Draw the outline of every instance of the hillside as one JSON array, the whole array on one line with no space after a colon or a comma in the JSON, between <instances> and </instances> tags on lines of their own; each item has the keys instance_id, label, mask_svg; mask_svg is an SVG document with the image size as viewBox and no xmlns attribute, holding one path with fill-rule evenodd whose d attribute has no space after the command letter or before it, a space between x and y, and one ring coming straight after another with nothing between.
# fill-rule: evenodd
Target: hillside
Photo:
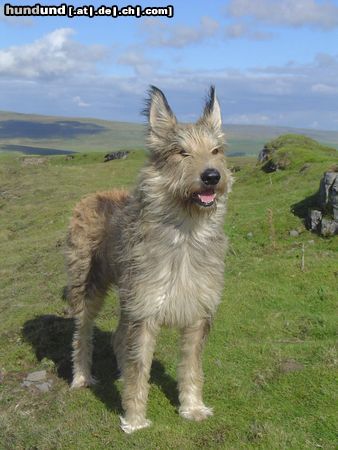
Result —
<instances>
[{"instance_id":1,"label":"hillside","mask_svg":"<svg viewBox=\"0 0 338 450\"><path fill-rule=\"evenodd\" d=\"M164 329L157 344L152 371L148 415L153 421L153 427L127 437L119 429L121 383L116 380L116 367L110 344L110 331L116 327L118 309L115 294L111 293L97 321L95 331L94 374L100 382L91 389L76 391L69 390L72 321L67 315L61 291L67 280L64 270L63 248L71 210L79 199L90 192L124 186L133 187L139 169L144 163L144 152L133 152L127 159L103 163L103 153L78 154L72 159L62 156L34 158L0 153L0 238L1 242L0 263L1 322L0 337L0 428L2 448L38 448L42 450L51 448L186 449L206 448L243 449L334 449L337 441L335 396L337 356L335 347L336 337L337 238L322 238L305 230L302 219L292 213L292 205L315 193L322 173L337 159L328 155L314 159L306 170L300 172L299 167L308 161L300 146L294 161L287 169L268 174L259 169L256 158L232 158L229 166L237 166L236 179L230 198L225 230L230 239L229 253L226 259L225 291L204 355L206 404L214 407L214 417L204 423L192 423L182 420L177 413L176 365L178 332ZM22 385L28 373L45 369L50 386L46 392Z\"/></svg>"},{"instance_id":2,"label":"hillside","mask_svg":"<svg viewBox=\"0 0 338 450\"><path fill-rule=\"evenodd\" d=\"M145 125L133 123L114 122L94 119L72 118L45 116L0 112L0 151L14 151L27 154L65 154L71 152L88 152L97 151L106 152L123 149L128 150L143 149L145 145ZM338 148L338 132L294 129L279 127L232 125L224 125L228 143L228 154L233 155L256 155L261 149L265 142L282 134L289 133L305 134L321 142Z\"/></svg>"},{"instance_id":3,"label":"hillside","mask_svg":"<svg viewBox=\"0 0 338 450\"><path fill-rule=\"evenodd\" d=\"M286 134L272 140L265 144L259 156L261 158L265 159L262 166L263 169L268 172L273 171L274 168L278 168L282 170L291 169L300 169L304 164L317 163L328 163L328 168L330 162L337 160L338 156L336 149L322 145L318 142L304 135Z\"/></svg>"}]
</instances>

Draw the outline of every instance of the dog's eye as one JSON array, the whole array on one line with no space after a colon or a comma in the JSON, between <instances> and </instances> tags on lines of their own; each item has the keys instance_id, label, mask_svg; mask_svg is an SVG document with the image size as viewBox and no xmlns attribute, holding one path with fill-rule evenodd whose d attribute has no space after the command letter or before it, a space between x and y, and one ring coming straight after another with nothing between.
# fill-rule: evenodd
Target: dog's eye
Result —
<instances>
[{"instance_id":1,"label":"dog's eye","mask_svg":"<svg viewBox=\"0 0 338 450\"><path fill-rule=\"evenodd\" d=\"M182 149L181 149L179 153L181 156L185 157L189 156L189 154L186 150Z\"/></svg>"},{"instance_id":2,"label":"dog's eye","mask_svg":"<svg viewBox=\"0 0 338 450\"><path fill-rule=\"evenodd\" d=\"M220 150L218 149L220 148L214 148L211 153L214 155L218 154Z\"/></svg>"}]
</instances>

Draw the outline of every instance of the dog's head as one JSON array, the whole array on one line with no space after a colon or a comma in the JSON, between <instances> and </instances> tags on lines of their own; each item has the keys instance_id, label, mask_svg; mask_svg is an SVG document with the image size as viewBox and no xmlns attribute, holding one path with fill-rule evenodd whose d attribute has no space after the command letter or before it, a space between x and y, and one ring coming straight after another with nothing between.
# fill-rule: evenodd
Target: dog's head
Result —
<instances>
[{"instance_id":1,"label":"dog's head","mask_svg":"<svg viewBox=\"0 0 338 450\"><path fill-rule=\"evenodd\" d=\"M172 196L185 204L201 210L209 210L215 208L219 199L231 189L231 172L227 169L224 155L225 143L221 120L221 112L214 87L211 87L201 118L194 124L179 124L169 105L165 96L158 88L152 86L149 92L149 98L145 112L148 118L149 124L148 142L151 153L151 162L160 173L161 182Z\"/></svg>"}]
</instances>

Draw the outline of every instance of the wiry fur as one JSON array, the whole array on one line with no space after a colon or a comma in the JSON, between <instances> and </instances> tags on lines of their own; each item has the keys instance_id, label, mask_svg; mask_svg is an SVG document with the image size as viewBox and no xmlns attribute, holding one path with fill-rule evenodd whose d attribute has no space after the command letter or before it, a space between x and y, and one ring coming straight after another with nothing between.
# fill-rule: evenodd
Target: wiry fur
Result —
<instances>
[{"instance_id":1,"label":"wiry fur","mask_svg":"<svg viewBox=\"0 0 338 450\"><path fill-rule=\"evenodd\" d=\"M132 194L116 190L92 195L84 199L76 206L69 230L67 252L69 282L67 293L77 323L73 341L73 387L87 386L94 382L91 376L92 342L93 321L99 310L108 288L113 284L118 288L121 308L119 325L113 337L114 351L125 382L121 401L126 415L121 419L122 429L128 433L151 424L146 419L146 408L149 375L156 336L161 325L180 327L182 336L181 359L178 369L180 416L194 420L203 420L213 412L203 404L202 395L203 374L201 364L202 347L209 330L210 323L221 297L224 274L224 256L226 244L223 228L227 194L231 185L231 174L226 168L223 149L224 145L219 105L212 87L201 119L194 125L179 125L162 92L151 86L146 114L149 122L148 142L150 151L149 163L141 172L136 188ZM196 192L206 190L200 176L207 168L216 168L221 177L215 188L216 199L213 205L205 207L196 202Z\"/></svg>"}]
</instances>

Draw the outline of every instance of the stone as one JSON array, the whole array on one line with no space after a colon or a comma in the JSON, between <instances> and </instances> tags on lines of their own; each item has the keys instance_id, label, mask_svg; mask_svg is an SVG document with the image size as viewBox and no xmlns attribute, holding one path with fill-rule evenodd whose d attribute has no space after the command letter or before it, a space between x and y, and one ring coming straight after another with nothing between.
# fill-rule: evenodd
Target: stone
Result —
<instances>
[{"instance_id":1,"label":"stone","mask_svg":"<svg viewBox=\"0 0 338 450\"><path fill-rule=\"evenodd\" d=\"M338 234L338 221L334 220L326 219L328 218L323 218L321 222L321 227L320 231L323 236L332 236L336 234Z\"/></svg>"},{"instance_id":2,"label":"stone","mask_svg":"<svg viewBox=\"0 0 338 450\"><path fill-rule=\"evenodd\" d=\"M312 208L308 208L308 214L306 220L306 224L307 228L320 234L326 237L338 234L338 172L332 171L326 171L320 181L320 185L317 194L313 196Z\"/></svg>"},{"instance_id":3,"label":"stone","mask_svg":"<svg viewBox=\"0 0 338 450\"><path fill-rule=\"evenodd\" d=\"M299 232L296 230L291 230L289 233L290 236L293 237L297 237L299 236Z\"/></svg>"},{"instance_id":4,"label":"stone","mask_svg":"<svg viewBox=\"0 0 338 450\"><path fill-rule=\"evenodd\" d=\"M316 209L309 209L308 213L307 224L308 228L312 231L319 231L322 218L322 212Z\"/></svg>"},{"instance_id":5,"label":"stone","mask_svg":"<svg viewBox=\"0 0 338 450\"><path fill-rule=\"evenodd\" d=\"M260 152L258 156L258 160L260 163L264 163L264 162L268 161L271 156L272 152L271 149L270 149L265 146L264 147Z\"/></svg>"},{"instance_id":6,"label":"stone","mask_svg":"<svg viewBox=\"0 0 338 450\"><path fill-rule=\"evenodd\" d=\"M252 232L248 232L247 234L247 238L250 239L254 238L253 237L253 233Z\"/></svg>"},{"instance_id":7,"label":"stone","mask_svg":"<svg viewBox=\"0 0 338 450\"><path fill-rule=\"evenodd\" d=\"M45 393L49 391L51 387L51 383L49 382L43 382L45 383L41 383L35 384L35 387L41 392Z\"/></svg>"},{"instance_id":8,"label":"stone","mask_svg":"<svg viewBox=\"0 0 338 450\"><path fill-rule=\"evenodd\" d=\"M325 172L323 177L320 182L319 193L319 205L322 209L326 209L330 205L338 207L338 173L334 172Z\"/></svg>"},{"instance_id":9,"label":"stone","mask_svg":"<svg viewBox=\"0 0 338 450\"><path fill-rule=\"evenodd\" d=\"M118 152L113 152L106 154L104 158L104 162L107 162L111 160L122 159L126 159L129 154L129 151L116 151Z\"/></svg>"},{"instance_id":10,"label":"stone","mask_svg":"<svg viewBox=\"0 0 338 450\"><path fill-rule=\"evenodd\" d=\"M43 370L34 372L28 374L25 380L25 381L34 382L41 382L45 381L47 377L47 373L46 370Z\"/></svg>"}]
</instances>

